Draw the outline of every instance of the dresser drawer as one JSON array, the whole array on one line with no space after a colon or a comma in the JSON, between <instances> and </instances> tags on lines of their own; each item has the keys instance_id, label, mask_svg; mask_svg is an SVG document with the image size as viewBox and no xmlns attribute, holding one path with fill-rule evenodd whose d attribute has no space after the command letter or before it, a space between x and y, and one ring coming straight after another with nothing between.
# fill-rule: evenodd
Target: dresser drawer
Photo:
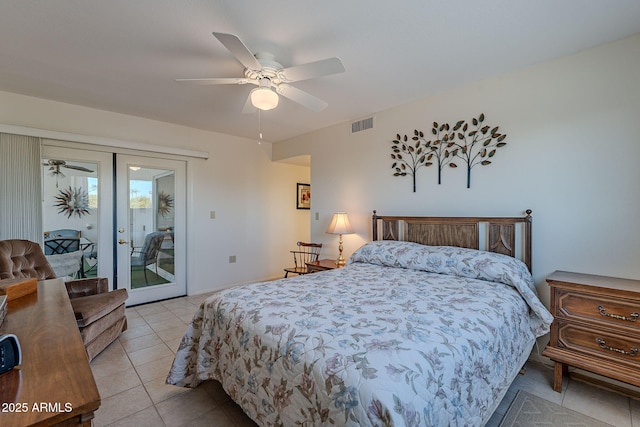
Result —
<instances>
[{"instance_id":1,"label":"dresser drawer","mask_svg":"<svg viewBox=\"0 0 640 427\"><path fill-rule=\"evenodd\" d=\"M596 357L601 360L607 360L617 364L640 369L640 337L636 336L623 334L611 331L601 330L593 326L570 323L558 319L558 347L563 347L569 350L582 354Z\"/></svg>"},{"instance_id":2,"label":"dresser drawer","mask_svg":"<svg viewBox=\"0 0 640 427\"><path fill-rule=\"evenodd\" d=\"M578 320L590 323L596 322L605 325L610 325L617 328L622 327L626 329L630 332L636 332L640 335L640 303L610 296L594 295L576 291L569 291L561 289L556 289L556 295L557 303L555 317Z\"/></svg>"},{"instance_id":3,"label":"dresser drawer","mask_svg":"<svg viewBox=\"0 0 640 427\"><path fill-rule=\"evenodd\" d=\"M562 391L563 377L569 365L640 387L640 280L628 279L560 271L556 271L546 278L551 290L551 311L554 316L549 343L542 354L554 361L554 376L553 389L558 392Z\"/></svg>"}]
</instances>

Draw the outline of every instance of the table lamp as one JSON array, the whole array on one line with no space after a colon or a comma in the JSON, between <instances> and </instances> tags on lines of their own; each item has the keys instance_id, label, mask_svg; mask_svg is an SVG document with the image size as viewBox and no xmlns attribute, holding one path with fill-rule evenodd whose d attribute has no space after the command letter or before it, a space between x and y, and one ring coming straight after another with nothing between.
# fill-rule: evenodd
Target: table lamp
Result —
<instances>
[{"instance_id":1,"label":"table lamp","mask_svg":"<svg viewBox=\"0 0 640 427\"><path fill-rule=\"evenodd\" d=\"M330 234L339 234L339 256L335 263L339 267L344 266L346 262L343 256L343 245L342 234L352 234L353 232L351 227L346 212L338 212L333 214L332 220L326 232Z\"/></svg>"}]
</instances>

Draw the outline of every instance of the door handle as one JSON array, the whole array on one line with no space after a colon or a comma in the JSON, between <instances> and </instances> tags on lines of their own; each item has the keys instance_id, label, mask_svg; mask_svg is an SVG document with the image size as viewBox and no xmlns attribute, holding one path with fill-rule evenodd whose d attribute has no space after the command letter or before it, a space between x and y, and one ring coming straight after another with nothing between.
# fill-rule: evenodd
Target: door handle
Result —
<instances>
[{"instance_id":1,"label":"door handle","mask_svg":"<svg viewBox=\"0 0 640 427\"><path fill-rule=\"evenodd\" d=\"M117 242L120 244L128 244L128 242L126 240L122 239L121 239Z\"/></svg>"}]
</instances>

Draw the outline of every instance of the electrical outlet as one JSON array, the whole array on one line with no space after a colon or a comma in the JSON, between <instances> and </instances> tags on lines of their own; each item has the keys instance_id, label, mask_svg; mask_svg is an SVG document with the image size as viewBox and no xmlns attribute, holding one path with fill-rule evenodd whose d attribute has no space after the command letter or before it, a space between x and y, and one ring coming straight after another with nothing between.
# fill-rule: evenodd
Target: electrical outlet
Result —
<instances>
[{"instance_id":1,"label":"electrical outlet","mask_svg":"<svg viewBox=\"0 0 640 427\"><path fill-rule=\"evenodd\" d=\"M234 255L230 256L229 257L229 263L236 263L236 256Z\"/></svg>"},{"instance_id":2,"label":"electrical outlet","mask_svg":"<svg viewBox=\"0 0 640 427\"><path fill-rule=\"evenodd\" d=\"M210 212L210 219L215 219L216 215L215 211L213 210L211 211Z\"/></svg>"},{"instance_id":3,"label":"electrical outlet","mask_svg":"<svg viewBox=\"0 0 640 427\"><path fill-rule=\"evenodd\" d=\"M319 220L319 212L315 212L315 219L316 221Z\"/></svg>"}]
</instances>

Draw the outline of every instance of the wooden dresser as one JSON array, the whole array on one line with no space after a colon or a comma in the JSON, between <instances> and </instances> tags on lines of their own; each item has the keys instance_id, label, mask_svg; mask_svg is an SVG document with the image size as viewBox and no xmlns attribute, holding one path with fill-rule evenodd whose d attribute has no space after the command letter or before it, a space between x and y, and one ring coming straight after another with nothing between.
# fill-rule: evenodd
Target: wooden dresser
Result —
<instances>
[{"instance_id":1,"label":"wooden dresser","mask_svg":"<svg viewBox=\"0 0 640 427\"><path fill-rule=\"evenodd\" d=\"M8 313L0 328L0 333L11 333L17 336L22 348L22 365L0 376L0 427L71 425L90 427L94 412L100 405L100 398L64 283L59 278L38 283L37 292L13 300L8 303Z\"/></svg>"},{"instance_id":2,"label":"wooden dresser","mask_svg":"<svg viewBox=\"0 0 640 427\"><path fill-rule=\"evenodd\" d=\"M568 365L640 387L640 280L633 280L575 273L556 271L546 279L551 289L551 311L555 318L551 328L550 342L542 354L555 362L553 387L556 392L561 392L563 375L567 370Z\"/></svg>"}]
</instances>

